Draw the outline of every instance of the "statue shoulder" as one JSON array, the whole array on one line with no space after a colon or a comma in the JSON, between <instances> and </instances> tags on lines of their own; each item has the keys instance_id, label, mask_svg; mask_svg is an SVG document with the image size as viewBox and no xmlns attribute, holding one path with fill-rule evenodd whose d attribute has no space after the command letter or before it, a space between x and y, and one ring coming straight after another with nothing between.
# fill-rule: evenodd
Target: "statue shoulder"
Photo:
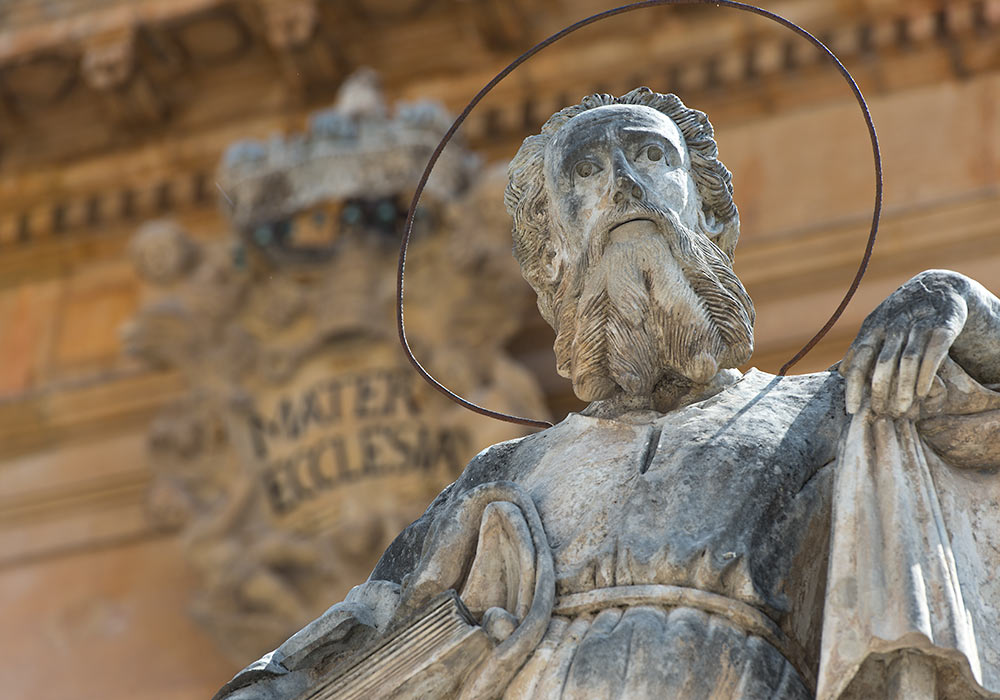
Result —
<instances>
[{"instance_id":1,"label":"statue shoulder","mask_svg":"<svg viewBox=\"0 0 1000 700\"><path fill-rule=\"evenodd\" d=\"M457 491L456 496L481 484L497 481L517 481L516 477L523 467L525 461L524 452L528 451L542 433L527 436L492 445L478 453L469 463L455 484Z\"/></svg>"},{"instance_id":2,"label":"statue shoulder","mask_svg":"<svg viewBox=\"0 0 1000 700\"><path fill-rule=\"evenodd\" d=\"M747 371L732 393L732 400L738 402L757 403L764 398L770 406L779 406L798 411L806 410L818 420L824 413L836 418L835 423L843 422L846 417L844 406L845 382L835 365L829 369L817 372L794 375L776 375L753 368Z\"/></svg>"}]
</instances>

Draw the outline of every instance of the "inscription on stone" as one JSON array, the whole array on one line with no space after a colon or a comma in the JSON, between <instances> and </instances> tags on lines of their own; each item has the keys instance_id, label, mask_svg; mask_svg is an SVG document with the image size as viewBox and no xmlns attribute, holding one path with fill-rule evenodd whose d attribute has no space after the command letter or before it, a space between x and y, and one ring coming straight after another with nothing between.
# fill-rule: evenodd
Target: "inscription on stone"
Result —
<instances>
[{"instance_id":1,"label":"inscription on stone","mask_svg":"<svg viewBox=\"0 0 1000 700\"><path fill-rule=\"evenodd\" d=\"M421 419L415 392L416 377L409 367L389 370L378 369L322 380L298 393L282 394L272 406L251 408L247 418L247 426L268 503L277 516L292 516L301 505L343 485L366 478L395 474L407 471L460 473L473 444L469 432L464 427L432 425Z\"/></svg>"}]
</instances>

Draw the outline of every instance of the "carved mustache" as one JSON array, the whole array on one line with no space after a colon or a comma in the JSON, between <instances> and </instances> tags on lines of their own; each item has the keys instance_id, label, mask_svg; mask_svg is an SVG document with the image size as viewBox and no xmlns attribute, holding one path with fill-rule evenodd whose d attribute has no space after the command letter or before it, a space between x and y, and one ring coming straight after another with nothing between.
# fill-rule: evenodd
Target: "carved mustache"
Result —
<instances>
[{"instance_id":1,"label":"carved mustache","mask_svg":"<svg viewBox=\"0 0 1000 700\"><path fill-rule=\"evenodd\" d=\"M586 264L588 265L600 259L609 244L611 231L618 226L629 221L640 219L650 220L661 234L667 236L676 235L682 227L679 217L673 212L645 202L637 201L629 201L612 208L602 215L594 229L594 233L588 245Z\"/></svg>"}]
</instances>

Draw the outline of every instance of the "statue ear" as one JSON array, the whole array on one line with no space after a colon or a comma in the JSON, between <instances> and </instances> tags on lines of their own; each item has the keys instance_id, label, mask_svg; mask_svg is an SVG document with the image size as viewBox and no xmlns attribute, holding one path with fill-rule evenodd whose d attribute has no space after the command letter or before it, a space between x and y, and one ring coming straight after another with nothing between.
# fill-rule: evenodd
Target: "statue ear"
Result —
<instances>
[{"instance_id":1,"label":"statue ear","mask_svg":"<svg viewBox=\"0 0 1000 700\"><path fill-rule=\"evenodd\" d=\"M699 219L702 229L710 239L715 240L722 232L724 228L723 224L717 218L714 211L707 205L703 205L700 210Z\"/></svg>"},{"instance_id":2,"label":"statue ear","mask_svg":"<svg viewBox=\"0 0 1000 700\"><path fill-rule=\"evenodd\" d=\"M732 260L734 259L735 248L739 235L739 220L737 215L727 221L720 220L709 206L702 206L699 215L699 220L703 231L710 240Z\"/></svg>"}]
</instances>

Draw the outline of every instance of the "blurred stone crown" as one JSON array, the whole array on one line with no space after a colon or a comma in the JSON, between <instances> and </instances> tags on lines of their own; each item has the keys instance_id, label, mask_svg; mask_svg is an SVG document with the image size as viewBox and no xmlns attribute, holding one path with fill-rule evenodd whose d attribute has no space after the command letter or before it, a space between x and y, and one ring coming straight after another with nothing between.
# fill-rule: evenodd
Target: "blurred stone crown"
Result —
<instances>
[{"instance_id":1,"label":"blurred stone crown","mask_svg":"<svg viewBox=\"0 0 1000 700\"><path fill-rule=\"evenodd\" d=\"M306 133L274 137L268 141L242 141L234 144L225 152L216 177L234 226L245 233L289 219L324 202L396 200L408 200L428 160L452 120L440 104L428 101L397 104L394 115L389 114L376 73L361 69L344 82L333 107L313 114ZM427 202L451 198L465 189L479 165L477 157L460 146L452 146L443 153L426 188Z\"/></svg>"}]
</instances>

